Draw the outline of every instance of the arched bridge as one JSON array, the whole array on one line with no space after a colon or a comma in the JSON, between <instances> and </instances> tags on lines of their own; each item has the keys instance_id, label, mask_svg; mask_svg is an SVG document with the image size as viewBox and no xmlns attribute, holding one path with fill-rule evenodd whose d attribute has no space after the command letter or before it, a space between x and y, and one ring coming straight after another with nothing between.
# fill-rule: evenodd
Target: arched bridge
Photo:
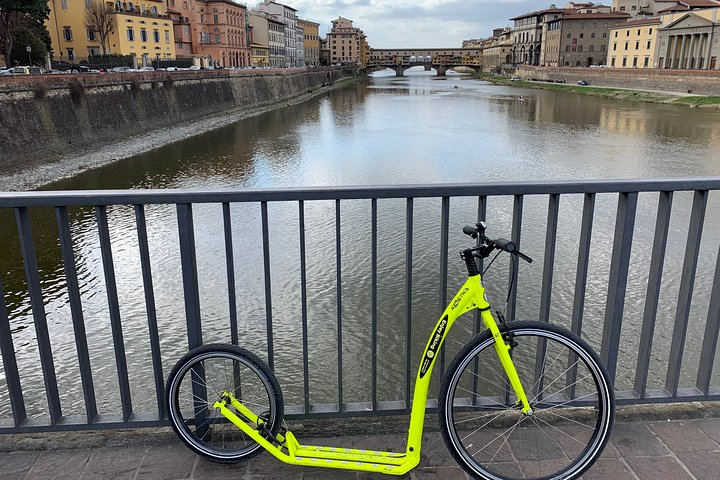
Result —
<instances>
[{"instance_id":1,"label":"arched bridge","mask_svg":"<svg viewBox=\"0 0 720 480\"><path fill-rule=\"evenodd\" d=\"M397 76L403 76L403 72L409 68L416 66L424 66L426 70L434 68L439 76L444 76L448 70L456 67L463 66L479 69L482 65L482 48L450 48L448 49L371 49L367 68L390 68L395 70Z\"/></svg>"}]
</instances>

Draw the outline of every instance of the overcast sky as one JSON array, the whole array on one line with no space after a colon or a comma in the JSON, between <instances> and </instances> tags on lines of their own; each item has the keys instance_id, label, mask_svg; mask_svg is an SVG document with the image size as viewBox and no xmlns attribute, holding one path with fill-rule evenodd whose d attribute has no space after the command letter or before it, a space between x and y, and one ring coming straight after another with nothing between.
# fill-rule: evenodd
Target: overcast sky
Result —
<instances>
[{"instance_id":1,"label":"overcast sky","mask_svg":"<svg viewBox=\"0 0 720 480\"><path fill-rule=\"evenodd\" d=\"M352 20L354 26L362 29L365 33L371 48L440 48L461 47L462 40L490 36L493 29L511 25L510 18L532 11L549 7L553 0L348 0L278 0L298 10L298 17L320 23L320 33L324 36L331 26L331 21L341 16ZM557 1L557 6L562 6L567 2Z\"/></svg>"}]
</instances>

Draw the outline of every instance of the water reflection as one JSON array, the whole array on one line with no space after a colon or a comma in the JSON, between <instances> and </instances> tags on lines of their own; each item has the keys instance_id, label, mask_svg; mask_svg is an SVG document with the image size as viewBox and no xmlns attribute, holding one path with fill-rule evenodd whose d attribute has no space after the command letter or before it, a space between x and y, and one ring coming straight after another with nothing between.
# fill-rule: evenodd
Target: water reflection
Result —
<instances>
[{"instance_id":1,"label":"water reflection","mask_svg":"<svg viewBox=\"0 0 720 480\"><path fill-rule=\"evenodd\" d=\"M500 87L456 74L443 79L424 72L410 72L407 77L381 76L297 105L280 109L49 185L48 189L155 188L222 188L462 182L720 175L720 115L716 112L659 105L626 103L550 92ZM338 303L334 201L305 203L311 403L336 402ZM342 201L341 206L341 300L345 401L367 401L371 383L369 349L371 284L370 201ZM269 205L271 292L275 360L288 403L302 403L301 323L298 204L283 202ZM404 399L405 200L378 201L378 260L379 389L382 400ZM119 205L108 210L133 400L137 411L152 411L154 398L143 289L133 208ZM94 209L76 207L69 212L93 371L102 413L115 413L119 406L106 292ZM49 209L31 209L32 224L65 414L84 412L54 211ZM174 206L148 206L146 213L164 371L187 349L176 215ZM263 355L267 346L261 213L258 204L231 205L239 327L244 345ZM196 204L194 211L204 341L228 341L229 323L221 206ZM422 199L414 205L412 322L413 367L441 304L439 297L439 199ZM39 361L13 211L0 211L0 269L26 393L43 389ZM642 194L639 202L628 287L618 385L626 390L632 383L658 195ZM682 265L692 195L676 194L650 378L652 388L663 386ZM584 337L598 348L604 316L617 195L601 195L597 198L584 318ZM698 362L697 340L702 336L720 235L717 193L710 195L693 304L683 372L683 385L692 385ZM582 195L562 198L551 313L554 322L567 325L572 314ZM522 247L538 261L520 269L517 318L538 318L548 198L544 196L524 199ZM477 199L454 198L451 202L449 290L463 282L464 274L455 252L468 243L460 228L476 219ZM512 221L512 198L491 198L487 215L494 235L508 235ZM508 262L500 258L487 277L490 296L497 303L504 299ZM471 323L459 325L449 344L448 359L473 330ZM43 395L25 395L32 415L44 412ZM0 416L6 417L10 409L0 370Z\"/></svg>"}]
</instances>

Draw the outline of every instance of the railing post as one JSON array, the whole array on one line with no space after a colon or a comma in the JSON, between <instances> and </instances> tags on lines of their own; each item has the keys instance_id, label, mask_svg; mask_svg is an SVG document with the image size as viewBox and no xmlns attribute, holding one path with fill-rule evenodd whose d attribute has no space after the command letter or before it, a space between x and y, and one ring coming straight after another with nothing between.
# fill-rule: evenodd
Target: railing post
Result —
<instances>
[{"instance_id":1,"label":"railing post","mask_svg":"<svg viewBox=\"0 0 720 480\"><path fill-rule=\"evenodd\" d=\"M610 378L614 382L616 375L618 352L620 340L628 273L638 196L637 192L621 192L619 195L608 286L608 290L601 348L601 359L605 362Z\"/></svg>"},{"instance_id":2,"label":"railing post","mask_svg":"<svg viewBox=\"0 0 720 480\"><path fill-rule=\"evenodd\" d=\"M15 427L20 427L27 417L14 348L5 299L1 276L0 278L0 354L2 358L3 370L5 375Z\"/></svg>"},{"instance_id":3,"label":"railing post","mask_svg":"<svg viewBox=\"0 0 720 480\"><path fill-rule=\"evenodd\" d=\"M178 203L177 207L179 238L185 305L188 345L191 350L203 344L202 339L201 317L199 299L199 290L193 220L192 213L192 205L188 203Z\"/></svg>"}]
</instances>

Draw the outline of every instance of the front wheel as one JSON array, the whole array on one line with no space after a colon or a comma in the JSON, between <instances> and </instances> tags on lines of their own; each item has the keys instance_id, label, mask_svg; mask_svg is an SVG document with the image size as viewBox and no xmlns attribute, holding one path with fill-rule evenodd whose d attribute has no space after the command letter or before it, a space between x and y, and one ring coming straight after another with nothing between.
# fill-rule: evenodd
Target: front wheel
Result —
<instances>
[{"instance_id":1,"label":"front wheel","mask_svg":"<svg viewBox=\"0 0 720 480\"><path fill-rule=\"evenodd\" d=\"M246 407L264 420L265 435L274 437L281 427L284 407L282 393L276 378L266 364L251 352L233 345L217 344L202 346L192 350L180 359L172 370L167 380L166 393L167 410L173 429L183 442L195 452L214 461L226 463L241 461L261 453L262 447L213 408L213 404L222 398L223 392L229 392ZM253 428L257 428L256 424L245 419Z\"/></svg>"},{"instance_id":2,"label":"front wheel","mask_svg":"<svg viewBox=\"0 0 720 480\"><path fill-rule=\"evenodd\" d=\"M587 343L566 329L543 322L513 322L508 324L508 331L516 345L510 350L513 362L533 411L531 415L524 414L504 372L494 348L494 341L489 331L483 332L469 341L456 356L443 378L438 411L442 435L452 455L465 471L475 478L494 480L526 479L561 480L577 478L593 464L607 444L614 418L614 393L607 374L598 356Z\"/></svg>"}]
</instances>

